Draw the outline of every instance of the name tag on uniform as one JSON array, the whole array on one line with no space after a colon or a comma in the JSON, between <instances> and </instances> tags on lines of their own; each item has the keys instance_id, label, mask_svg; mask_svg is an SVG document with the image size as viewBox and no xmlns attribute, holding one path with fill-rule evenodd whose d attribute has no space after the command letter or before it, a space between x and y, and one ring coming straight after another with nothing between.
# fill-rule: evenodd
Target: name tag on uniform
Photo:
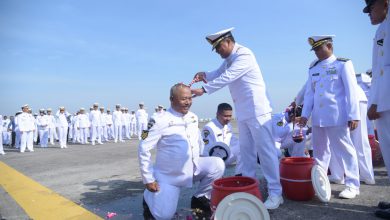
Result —
<instances>
[{"instance_id":1,"label":"name tag on uniform","mask_svg":"<svg viewBox=\"0 0 390 220\"><path fill-rule=\"evenodd\" d=\"M313 74L311 75L313 76L319 76L320 73L315 73Z\"/></svg>"}]
</instances>

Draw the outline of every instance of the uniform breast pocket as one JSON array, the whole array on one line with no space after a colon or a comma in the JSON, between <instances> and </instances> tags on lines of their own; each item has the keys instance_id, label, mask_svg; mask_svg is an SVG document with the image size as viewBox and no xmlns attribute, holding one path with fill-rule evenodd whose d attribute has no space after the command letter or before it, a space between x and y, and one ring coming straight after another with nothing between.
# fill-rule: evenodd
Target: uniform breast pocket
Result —
<instances>
[{"instance_id":1,"label":"uniform breast pocket","mask_svg":"<svg viewBox=\"0 0 390 220\"><path fill-rule=\"evenodd\" d=\"M329 88L331 92L334 92L335 88L337 88L337 84L339 83L339 75L337 74L331 74L327 77L329 81Z\"/></svg>"},{"instance_id":2,"label":"uniform breast pocket","mask_svg":"<svg viewBox=\"0 0 390 220\"><path fill-rule=\"evenodd\" d=\"M316 86L320 80L320 77L318 76L312 76L311 81L312 87L315 91Z\"/></svg>"}]
</instances>

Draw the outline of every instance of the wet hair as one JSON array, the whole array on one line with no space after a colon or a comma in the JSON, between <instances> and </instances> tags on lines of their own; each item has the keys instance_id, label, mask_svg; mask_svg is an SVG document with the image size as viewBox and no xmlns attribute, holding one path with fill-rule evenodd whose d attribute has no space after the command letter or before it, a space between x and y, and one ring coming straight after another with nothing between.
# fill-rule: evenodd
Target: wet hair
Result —
<instances>
[{"instance_id":1,"label":"wet hair","mask_svg":"<svg viewBox=\"0 0 390 220\"><path fill-rule=\"evenodd\" d=\"M222 103L220 104L219 104L217 109L217 113L222 113L224 111L228 110L232 111L232 106L230 104L226 103Z\"/></svg>"},{"instance_id":2,"label":"wet hair","mask_svg":"<svg viewBox=\"0 0 390 220\"><path fill-rule=\"evenodd\" d=\"M173 85L170 90L170 98L176 97L175 96L177 92L178 88L190 88L189 86L182 83L178 83L174 85Z\"/></svg>"}]
</instances>

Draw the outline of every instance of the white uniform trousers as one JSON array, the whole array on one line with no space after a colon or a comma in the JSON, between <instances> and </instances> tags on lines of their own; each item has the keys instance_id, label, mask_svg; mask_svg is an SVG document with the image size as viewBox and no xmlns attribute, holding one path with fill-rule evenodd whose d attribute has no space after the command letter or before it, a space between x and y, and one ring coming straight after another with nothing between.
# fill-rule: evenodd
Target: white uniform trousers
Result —
<instances>
[{"instance_id":1,"label":"white uniform trousers","mask_svg":"<svg viewBox=\"0 0 390 220\"><path fill-rule=\"evenodd\" d=\"M75 127L73 129L73 135L72 140L73 138L73 143L79 142L80 143L81 143L80 136L80 130Z\"/></svg>"},{"instance_id":2,"label":"white uniform trousers","mask_svg":"<svg viewBox=\"0 0 390 220\"><path fill-rule=\"evenodd\" d=\"M80 128L79 130L80 140L81 144L85 144L88 143L88 137L89 129L87 128Z\"/></svg>"},{"instance_id":3,"label":"white uniform trousers","mask_svg":"<svg viewBox=\"0 0 390 220\"><path fill-rule=\"evenodd\" d=\"M379 142L382 154L388 174L389 179L390 177L390 110L386 110L388 111L380 112L380 118L376 120L376 124L378 135Z\"/></svg>"},{"instance_id":4,"label":"white uniform trousers","mask_svg":"<svg viewBox=\"0 0 390 220\"><path fill-rule=\"evenodd\" d=\"M16 130L15 133L15 148L19 149L21 145L21 134L19 130Z\"/></svg>"},{"instance_id":5,"label":"white uniform trousers","mask_svg":"<svg viewBox=\"0 0 390 220\"><path fill-rule=\"evenodd\" d=\"M243 176L247 176L256 178L257 156L258 154L260 161L264 176L267 181L268 191L270 196L280 196L282 193L282 188L280 182L278 151L275 145L272 132L272 125L271 112L257 117L238 122L240 147L241 157L243 164L242 172Z\"/></svg>"},{"instance_id":6,"label":"white uniform trousers","mask_svg":"<svg viewBox=\"0 0 390 220\"><path fill-rule=\"evenodd\" d=\"M369 143L367 129L366 124L367 126L367 120L366 116L367 112L367 102L360 102L360 107L361 120L359 123L358 127L354 130L350 132L352 143L355 148L357 156L360 178L361 181L371 181L369 182L375 181L373 168L372 161L372 157L371 148ZM338 180L344 180L344 171L340 162L336 160L332 157L329 165L332 175L332 177Z\"/></svg>"},{"instance_id":7,"label":"white uniform trousers","mask_svg":"<svg viewBox=\"0 0 390 220\"><path fill-rule=\"evenodd\" d=\"M11 132L7 131L3 131L3 144L6 145L10 145L11 143Z\"/></svg>"},{"instance_id":8,"label":"white uniform trousers","mask_svg":"<svg viewBox=\"0 0 390 220\"><path fill-rule=\"evenodd\" d=\"M136 127L136 123L130 123L130 135L133 136L138 136Z\"/></svg>"},{"instance_id":9,"label":"white uniform trousers","mask_svg":"<svg viewBox=\"0 0 390 220\"><path fill-rule=\"evenodd\" d=\"M122 141L122 125L118 125L114 124L114 141L116 142L119 141L117 140Z\"/></svg>"},{"instance_id":10,"label":"white uniform trousers","mask_svg":"<svg viewBox=\"0 0 390 220\"><path fill-rule=\"evenodd\" d=\"M127 124L123 126L124 132L123 131L123 135L124 137L125 135L126 139L131 139L130 130L130 124Z\"/></svg>"},{"instance_id":11,"label":"white uniform trousers","mask_svg":"<svg viewBox=\"0 0 390 220\"><path fill-rule=\"evenodd\" d=\"M39 133L38 129L35 129L33 133L33 141L36 142L37 142Z\"/></svg>"},{"instance_id":12,"label":"white uniform trousers","mask_svg":"<svg viewBox=\"0 0 390 220\"><path fill-rule=\"evenodd\" d=\"M101 140L101 133L100 126L91 126L91 141L92 145L94 145L96 140L99 142L97 143L102 143Z\"/></svg>"},{"instance_id":13,"label":"white uniform trousers","mask_svg":"<svg viewBox=\"0 0 390 220\"><path fill-rule=\"evenodd\" d=\"M49 137L51 145L52 145L56 144L54 143L54 139L58 139L56 132L56 128L49 128Z\"/></svg>"},{"instance_id":14,"label":"white uniform trousers","mask_svg":"<svg viewBox=\"0 0 390 220\"><path fill-rule=\"evenodd\" d=\"M340 166L345 174L345 185L355 189L359 189L360 185L359 178L359 172L356 151L352 143L349 130L347 126L343 126L323 127L313 126L313 133L312 137L313 145L313 155L315 160L317 164L323 168L324 170L328 170L331 159L331 156L334 157L335 161L340 162ZM336 162L331 165L333 165L338 162ZM332 166L331 169L332 172Z\"/></svg>"},{"instance_id":15,"label":"white uniform trousers","mask_svg":"<svg viewBox=\"0 0 390 220\"><path fill-rule=\"evenodd\" d=\"M372 155L371 148L369 142L368 136L367 121L367 102L360 102L359 107L360 108L361 120L358 126L355 130L351 131L351 138L357 154L358 164L359 169L360 173L360 180L364 181L368 180L369 181L375 181L372 160Z\"/></svg>"},{"instance_id":16,"label":"white uniform trousers","mask_svg":"<svg viewBox=\"0 0 390 220\"><path fill-rule=\"evenodd\" d=\"M141 135L143 130L147 130L147 122L137 122L138 133L138 137L140 141L141 139Z\"/></svg>"},{"instance_id":17,"label":"white uniform trousers","mask_svg":"<svg viewBox=\"0 0 390 220\"><path fill-rule=\"evenodd\" d=\"M366 125L367 124L368 135L375 135L374 126L374 122L368 119L367 115L366 118L366 123L367 121Z\"/></svg>"},{"instance_id":18,"label":"white uniform trousers","mask_svg":"<svg viewBox=\"0 0 390 220\"><path fill-rule=\"evenodd\" d=\"M114 139L114 125L110 124L112 125L107 125L107 133L108 141L110 139Z\"/></svg>"},{"instance_id":19,"label":"white uniform trousers","mask_svg":"<svg viewBox=\"0 0 390 220\"><path fill-rule=\"evenodd\" d=\"M40 146L43 147L47 147L48 143L48 135L49 131L47 127L45 128L40 128L39 130Z\"/></svg>"},{"instance_id":20,"label":"white uniform trousers","mask_svg":"<svg viewBox=\"0 0 390 220\"><path fill-rule=\"evenodd\" d=\"M108 139L107 126L105 125L106 126L101 126L99 127L101 136L101 140L104 141L108 141Z\"/></svg>"},{"instance_id":21,"label":"white uniform trousers","mask_svg":"<svg viewBox=\"0 0 390 220\"><path fill-rule=\"evenodd\" d=\"M68 127L64 127L60 126L62 127L58 127L59 133L59 139L60 147L62 148L66 148L67 140L67 133Z\"/></svg>"},{"instance_id":22,"label":"white uniform trousers","mask_svg":"<svg viewBox=\"0 0 390 220\"><path fill-rule=\"evenodd\" d=\"M157 220L171 220L176 212L178 202L181 188L176 186L165 183L163 180L156 180L159 184L160 188L160 192L151 192L146 189L144 192L144 198L146 203L147 203L152 214ZM197 189L194 195L196 198L200 197L205 196L210 199L212 187L212 182L217 179L221 178L225 170L225 165L222 159L215 157L200 157L198 165L198 174L193 176L194 183L199 182Z\"/></svg>"},{"instance_id":23,"label":"white uniform trousers","mask_svg":"<svg viewBox=\"0 0 390 220\"><path fill-rule=\"evenodd\" d=\"M20 140L21 138L20 148L20 152L25 152L26 146L29 151L33 151L33 144L31 144L33 141L33 135L34 135L33 131L24 131L21 135Z\"/></svg>"}]
</instances>

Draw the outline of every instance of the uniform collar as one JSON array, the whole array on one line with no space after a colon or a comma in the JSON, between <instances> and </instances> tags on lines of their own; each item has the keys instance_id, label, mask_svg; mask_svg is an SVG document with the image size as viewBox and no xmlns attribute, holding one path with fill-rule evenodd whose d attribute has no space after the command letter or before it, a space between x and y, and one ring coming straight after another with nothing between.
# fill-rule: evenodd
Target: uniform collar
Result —
<instances>
[{"instance_id":1,"label":"uniform collar","mask_svg":"<svg viewBox=\"0 0 390 220\"><path fill-rule=\"evenodd\" d=\"M320 63L323 64L334 62L337 58L336 57L333 53L331 56L326 59L321 61Z\"/></svg>"},{"instance_id":2,"label":"uniform collar","mask_svg":"<svg viewBox=\"0 0 390 220\"><path fill-rule=\"evenodd\" d=\"M185 114L175 111L173 108L169 108L168 111L173 115L177 117L184 117L189 113Z\"/></svg>"},{"instance_id":3,"label":"uniform collar","mask_svg":"<svg viewBox=\"0 0 390 220\"><path fill-rule=\"evenodd\" d=\"M234 47L231 53L226 59L226 60L230 60L234 55L237 51L240 46L238 43L235 43Z\"/></svg>"}]
</instances>

